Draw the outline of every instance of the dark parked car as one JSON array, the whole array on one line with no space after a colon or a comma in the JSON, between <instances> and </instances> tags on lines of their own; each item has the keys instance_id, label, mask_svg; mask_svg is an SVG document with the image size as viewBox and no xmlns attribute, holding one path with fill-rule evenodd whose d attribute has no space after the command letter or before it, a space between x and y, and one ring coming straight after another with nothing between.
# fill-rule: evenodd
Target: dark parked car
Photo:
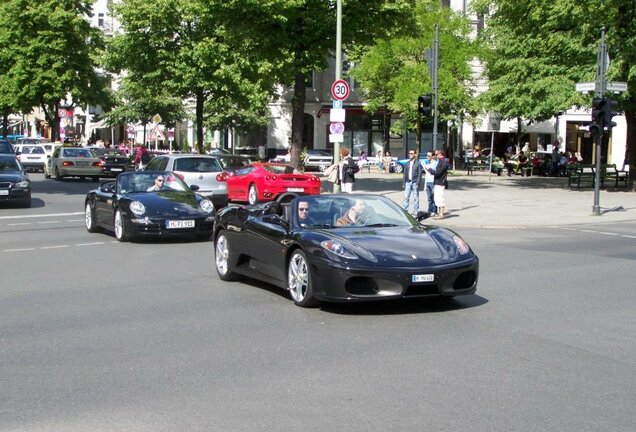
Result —
<instances>
[{"instance_id":1,"label":"dark parked car","mask_svg":"<svg viewBox=\"0 0 636 432\"><path fill-rule=\"evenodd\" d=\"M31 181L14 154L0 154L0 202L8 202L17 203L24 207L31 207Z\"/></svg>"},{"instance_id":2,"label":"dark parked car","mask_svg":"<svg viewBox=\"0 0 636 432\"><path fill-rule=\"evenodd\" d=\"M101 175L105 177L115 177L122 172L126 171L129 164L129 157L123 153L115 149L104 148L100 147L89 147L97 157L99 157L102 162L103 171Z\"/></svg>"},{"instance_id":3,"label":"dark parked car","mask_svg":"<svg viewBox=\"0 0 636 432\"><path fill-rule=\"evenodd\" d=\"M4 139L0 139L0 154L13 154L15 153L12 145L10 141Z\"/></svg>"},{"instance_id":4,"label":"dark parked car","mask_svg":"<svg viewBox=\"0 0 636 432\"><path fill-rule=\"evenodd\" d=\"M187 235L194 236L200 239L209 239L212 234L215 213L213 204L210 200L194 192L199 188L195 185L189 186L173 172L163 171L139 171L120 174L116 180L104 183L98 188L89 192L85 200L85 219L86 229L90 232L96 232L102 229L113 231L118 241L127 241L143 236L164 236Z\"/></svg>"},{"instance_id":5,"label":"dark parked car","mask_svg":"<svg viewBox=\"0 0 636 432\"><path fill-rule=\"evenodd\" d=\"M215 262L218 275L223 280L233 280L242 275L274 284L288 291L296 304L303 307L315 306L319 301L352 302L432 296L449 297L472 294L477 290L479 260L463 239L453 231L439 226L427 226L408 215L403 209L386 197L368 194L330 194L293 197L288 204L275 201L248 207L230 206L218 212L215 225Z\"/></svg>"}]
</instances>

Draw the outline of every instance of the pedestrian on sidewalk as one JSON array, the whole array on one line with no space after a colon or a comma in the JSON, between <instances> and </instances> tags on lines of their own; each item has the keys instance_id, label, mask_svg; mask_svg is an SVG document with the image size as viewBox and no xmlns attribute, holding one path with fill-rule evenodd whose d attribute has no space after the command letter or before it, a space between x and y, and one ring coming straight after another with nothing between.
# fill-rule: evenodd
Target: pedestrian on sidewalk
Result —
<instances>
[{"instance_id":1,"label":"pedestrian on sidewalk","mask_svg":"<svg viewBox=\"0 0 636 432\"><path fill-rule=\"evenodd\" d=\"M435 150L435 159L437 160L437 164L434 170L433 170L428 167L425 168L434 175L434 200L437 207L437 215L434 219L444 219L445 203L445 197L444 193L446 188L447 183L448 163L445 158L443 150Z\"/></svg>"},{"instance_id":2,"label":"pedestrian on sidewalk","mask_svg":"<svg viewBox=\"0 0 636 432\"><path fill-rule=\"evenodd\" d=\"M408 154L409 156L409 161L405 164L403 174L403 181L402 186L405 192L403 206L403 207L408 213L411 193L414 193L413 206L413 214L417 215L419 208L419 191L422 178L423 168L419 162L415 150L410 150Z\"/></svg>"},{"instance_id":3,"label":"pedestrian on sidewalk","mask_svg":"<svg viewBox=\"0 0 636 432\"><path fill-rule=\"evenodd\" d=\"M437 207L434 200L434 175L430 172L424 168L424 188L426 192L427 200L427 209L431 216L435 216L437 213ZM429 167L434 170L437 165L437 161L433 159L433 153L429 151L427 154L427 158L423 161L424 167Z\"/></svg>"},{"instance_id":4,"label":"pedestrian on sidewalk","mask_svg":"<svg viewBox=\"0 0 636 432\"><path fill-rule=\"evenodd\" d=\"M359 167L350 155L350 151L348 147L343 147L340 152L341 160L338 166L338 179L340 180L341 192L352 193L352 188L355 181L355 174L359 171Z\"/></svg>"}]
</instances>

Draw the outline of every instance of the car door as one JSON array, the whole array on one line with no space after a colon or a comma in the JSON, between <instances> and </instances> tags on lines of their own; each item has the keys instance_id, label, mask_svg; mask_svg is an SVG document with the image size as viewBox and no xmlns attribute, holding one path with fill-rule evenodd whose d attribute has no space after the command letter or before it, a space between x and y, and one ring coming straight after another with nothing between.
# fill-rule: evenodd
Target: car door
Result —
<instances>
[{"instance_id":1,"label":"car door","mask_svg":"<svg viewBox=\"0 0 636 432\"><path fill-rule=\"evenodd\" d=\"M227 178L228 195L230 199L239 200L247 200L247 195L249 183L249 176L255 168L251 166L239 169L231 176Z\"/></svg>"},{"instance_id":2,"label":"car door","mask_svg":"<svg viewBox=\"0 0 636 432\"><path fill-rule=\"evenodd\" d=\"M61 151L62 147L57 147L48 162L49 172L50 175L54 175L57 162L60 156Z\"/></svg>"},{"instance_id":3,"label":"car door","mask_svg":"<svg viewBox=\"0 0 636 432\"><path fill-rule=\"evenodd\" d=\"M102 184L97 190L95 194L95 216L99 224L112 229L114 212L113 212L115 197L115 188L116 182L113 181Z\"/></svg>"},{"instance_id":4,"label":"car door","mask_svg":"<svg viewBox=\"0 0 636 432\"><path fill-rule=\"evenodd\" d=\"M285 282L286 273L285 252L286 249L284 240L290 236L289 226L278 219L278 223L272 215L268 215L264 217L251 217L246 223L246 228L249 232L248 239L248 245L249 255L254 258L250 265L262 273L279 281Z\"/></svg>"}]
</instances>

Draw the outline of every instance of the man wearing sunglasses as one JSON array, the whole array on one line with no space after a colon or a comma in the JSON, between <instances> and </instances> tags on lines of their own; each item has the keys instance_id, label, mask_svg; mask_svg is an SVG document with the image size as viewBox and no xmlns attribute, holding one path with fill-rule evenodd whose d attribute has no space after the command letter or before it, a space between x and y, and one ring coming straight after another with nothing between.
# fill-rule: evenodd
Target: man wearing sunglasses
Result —
<instances>
[{"instance_id":1,"label":"man wearing sunglasses","mask_svg":"<svg viewBox=\"0 0 636 432\"><path fill-rule=\"evenodd\" d=\"M148 192L159 191L163 190L164 188L164 177L163 175L159 175L155 180L153 185L147 189Z\"/></svg>"},{"instance_id":2,"label":"man wearing sunglasses","mask_svg":"<svg viewBox=\"0 0 636 432\"><path fill-rule=\"evenodd\" d=\"M413 214L416 215L419 210L419 186L421 182L423 170L422 166L419 162L415 150L409 150L409 161L405 164L403 174L403 188L405 192L403 206L404 210L408 211L410 201L410 197L412 193L414 194L413 207Z\"/></svg>"},{"instance_id":3,"label":"man wearing sunglasses","mask_svg":"<svg viewBox=\"0 0 636 432\"><path fill-rule=\"evenodd\" d=\"M312 224L311 220L309 216L309 203L306 201L300 201L298 204L298 221L301 226L309 225Z\"/></svg>"}]
</instances>

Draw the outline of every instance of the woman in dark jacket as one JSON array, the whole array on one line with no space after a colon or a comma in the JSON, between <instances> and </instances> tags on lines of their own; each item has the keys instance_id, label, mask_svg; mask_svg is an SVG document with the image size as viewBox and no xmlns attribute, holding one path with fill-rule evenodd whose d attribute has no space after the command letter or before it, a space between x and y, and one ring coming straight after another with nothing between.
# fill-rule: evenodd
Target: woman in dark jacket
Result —
<instances>
[{"instance_id":1,"label":"woman in dark jacket","mask_svg":"<svg viewBox=\"0 0 636 432\"><path fill-rule=\"evenodd\" d=\"M341 160L338 167L338 177L341 187L341 192L351 193L353 184L355 181L355 175L359 170L358 166L355 162L350 156L350 152L348 148L343 147L340 152Z\"/></svg>"}]
</instances>

